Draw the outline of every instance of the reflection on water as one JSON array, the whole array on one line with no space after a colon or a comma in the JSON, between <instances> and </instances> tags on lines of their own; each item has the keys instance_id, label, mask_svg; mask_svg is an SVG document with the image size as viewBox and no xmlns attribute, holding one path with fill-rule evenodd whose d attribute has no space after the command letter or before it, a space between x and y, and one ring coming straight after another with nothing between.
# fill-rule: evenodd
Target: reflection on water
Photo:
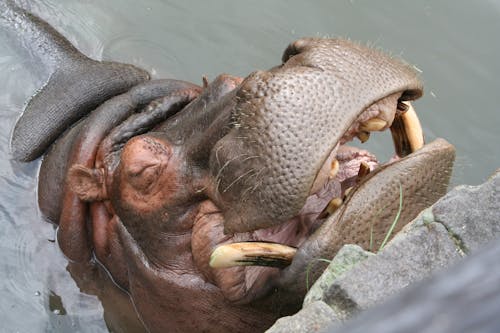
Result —
<instances>
[{"instance_id":1,"label":"reflection on water","mask_svg":"<svg viewBox=\"0 0 500 333\"><path fill-rule=\"evenodd\" d=\"M44 0L31 5L38 13L57 27L81 50L92 57L110 59L136 64L150 71L156 77L171 77L200 83L203 74L213 79L219 73L246 75L256 69L264 69L276 65L287 43L301 36L344 36L380 47L406 59L420 69L426 86L426 96L415 104L428 138L444 137L457 146L458 159L453 182L476 184L485 179L500 163L498 127L500 117L495 98L498 88L500 46L491 36L500 29L500 6L498 1L482 2L450 1L398 1L373 2L366 0L305 2L297 0L247 2L224 0L206 2L192 1L82 1ZM39 162L25 164L9 161L8 143L11 130L25 101L44 81L36 67L0 40L0 66L3 88L0 92L0 224L0 291L0 317L2 328L7 332L64 332L141 331L141 326L131 313L132 309L124 294L113 288L103 272L93 267L69 265L54 243L54 227L42 221L36 203L36 178ZM371 140L368 148L386 157L391 153L390 140L379 135L381 141Z\"/></svg>"}]
</instances>

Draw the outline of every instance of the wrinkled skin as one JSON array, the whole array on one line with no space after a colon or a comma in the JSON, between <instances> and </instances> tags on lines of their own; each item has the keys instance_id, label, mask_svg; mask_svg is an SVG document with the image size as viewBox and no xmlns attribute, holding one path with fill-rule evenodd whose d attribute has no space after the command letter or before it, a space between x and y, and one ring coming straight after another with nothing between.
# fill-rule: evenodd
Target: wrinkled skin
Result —
<instances>
[{"instance_id":1,"label":"wrinkled skin","mask_svg":"<svg viewBox=\"0 0 500 333\"><path fill-rule=\"evenodd\" d=\"M380 52L344 40L305 38L292 43L284 52L282 64L267 71L254 72L244 79L223 75L202 87L176 80L152 81L111 92L115 97L107 100L59 139L48 151L42 164L39 181L39 202L42 212L58 226L58 244L72 261L87 262L94 256L109 272L117 284L128 292L141 319L151 332L176 331L252 332L266 329L279 317L298 310L306 290L305 271L310 270L310 282L317 278L324 266L318 258L331 259L344 243L356 243L368 249L371 242L380 245L395 217L400 215L394 233L446 192L454 157L454 147L441 139L415 149L411 143L398 148L399 139L395 139L397 156L389 163L381 166L372 154L345 144L355 137L365 138L368 131L394 129L406 108L400 104L422 96L422 85L411 67ZM217 246L243 241L265 241L298 248L289 267L238 266L229 268L212 268L209 257ZM23 156L36 157L42 148L24 151L30 145L14 130L14 152L23 151ZM34 127L33 110L21 117L16 128ZM81 109L89 108L88 102L75 102L78 117L62 117L62 123L80 118ZM374 118L383 120L382 125L366 129L366 124ZM330 203L336 197L344 202L330 212ZM372 171L367 176L360 171L362 162ZM37 100L50 103L50 98L37 96ZM49 136L60 136L59 128Z\"/></svg>"},{"instance_id":2,"label":"wrinkled skin","mask_svg":"<svg viewBox=\"0 0 500 333\"><path fill-rule=\"evenodd\" d=\"M146 325L153 330L167 327L182 330L210 330L247 331L266 328L279 316L292 313L297 309L305 292L305 269L312 262L311 280L316 278L322 267L314 262L314 258L329 258L346 242L360 243L368 248L369 223L384 205L385 212L375 227L375 242L379 245L398 209L399 182L405 195L405 207L401 219L406 222L444 193L454 151L445 141L438 141L397 162L396 170L388 166L377 169L372 177L363 182L342 208L348 211L339 223L340 210L330 217L317 232L319 211L310 211L311 218L301 213L322 165L343 135L364 109L398 90L410 97L418 96L420 87L412 72L390 68L397 76L398 81L380 89L379 94L357 104L349 117L349 100L325 105L320 95L312 98L304 93L310 83L309 71L318 71L323 84L328 78L334 84L338 79L330 77L328 70L286 64L278 68L252 74L240 84L238 79L222 76L206 87L198 98L152 132L131 138L116 154L98 153L96 168L77 166L70 168L68 179L71 189L92 206L93 223L107 226L104 248L94 250L119 284L129 290L136 307ZM210 254L217 245L247 240L264 240L299 247L299 251L291 266L283 270L266 267L241 267L214 269L209 266ZM310 43L304 52L298 54L302 62L313 61L317 51L326 52L339 46L345 52L371 52L343 41L321 40L300 40L298 44ZM300 94L299 100L307 106L290 107L281 95ZM258 101L260 85L272 87L262 95L271 100ZM299 141L308 141L323 130L323 136L312 139L317 145L300 145ZM360 211L370 215L359 221L349 217ZM287 128L288 136L281 137L273 126ZM290 80L300 87L296 92L289 92ZM202 108L196 102L205 98L212 101ZM289 153L288 143L280 140L296 140ZM64 247L64 230L60 230L60 245ZM340 111L331 111L337 103L343 106ZM275 109L276 99L286 104ZM277 160L267 158L273 154L280 156ZM218 96L210 95L221 90L225 93ZM252 125L239 124L244 121L252 121ZM383 71L377 62L378 76ZM241 117L244 112L252 115L247 118ZM376 173L389 173L378 178ZM251 110L241 110L250 104ZM308 116L305 110L314 108ZM336 124L341 117L348 118ZM298 121L302 126L293 128ZM314 155L323 148L319 157Z\"/></svg>"}]
</instances>

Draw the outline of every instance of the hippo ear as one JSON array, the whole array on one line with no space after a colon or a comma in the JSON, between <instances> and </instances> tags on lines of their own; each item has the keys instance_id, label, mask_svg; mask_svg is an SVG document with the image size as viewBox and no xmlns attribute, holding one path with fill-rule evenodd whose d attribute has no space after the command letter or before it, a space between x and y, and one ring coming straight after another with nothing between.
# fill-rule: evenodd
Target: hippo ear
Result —
<instances>
[{"instance_id":1,"label":"hippo ear","mask_svg":"<svg viewBox=\"0 0 500 333\"><path fill-rule=\"evenodd\" d=\"M99 201L107 199L107 193L104 184L103 169L92 169L79 164L75 164L70 169L67 176L67 181L72 191L74 191L81 200L86 201Z\"/></svg>"}]
</instances>

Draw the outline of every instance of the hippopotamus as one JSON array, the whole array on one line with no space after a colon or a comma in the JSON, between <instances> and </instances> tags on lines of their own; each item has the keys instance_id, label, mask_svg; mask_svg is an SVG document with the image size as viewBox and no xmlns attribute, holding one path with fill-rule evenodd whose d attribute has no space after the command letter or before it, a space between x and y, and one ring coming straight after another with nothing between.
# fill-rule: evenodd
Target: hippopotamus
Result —
<instances>
[{"instance_id":1,"label":"hippopotamus","mask_svg":"<svg viewBox=\"0 0 500 333\"><path fill-rule=\"evenodd\" d=\"M11 144L13 159L28 162L44 155L39 174L38 199L41 213L58 226L57 243L71 262L93 262L106 268L115 283L128 293L142 322L150 332L177 331L236 332L263 331L281 316L297 312L307 289L307 283L316 280L326 264L344 244L354 243L373 251L446 192L454 159L454 147L442 138L426 144L418 117L410 102L423 96L423 85L413 67L380 51L343 39L303 38L288 44L278 65L266 71L255 71L244 79L223 74L200 85L173 79L151 80L147 72L133 65L95 61L83 55L49 24L8 0L1 0L0 21L6 30L15 25L15 36L52 72L49 80L27 104L14 129ZM382 164L371 152L348 145L353 140L367 141L372 131L389 131L396 151L392 160Z\"/></svg>"}]
</instances>

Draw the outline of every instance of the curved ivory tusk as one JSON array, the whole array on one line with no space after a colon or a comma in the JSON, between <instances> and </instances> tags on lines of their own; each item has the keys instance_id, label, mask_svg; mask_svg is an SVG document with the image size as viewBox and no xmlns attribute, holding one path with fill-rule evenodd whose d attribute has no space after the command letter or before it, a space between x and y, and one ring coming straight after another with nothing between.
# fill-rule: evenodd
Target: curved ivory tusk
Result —
<instances>
[{"instance_id":1,"label":"curved ivory tusk","mask_svg":"<svg viewBox=\"0 0 500 333\"><path fill-rule=\"evenodd\" d=\"M395 148L396 154L401 157L408 155L418 150L424 146L424 138L422 128L418 117L412 105L408 102L402 102L408 106L408 110L401 114L397 114L390 128Z\"/></svg>"},{"instance_id":2,"label":"curved ivory tusk","mask_svg":"<svg viewBox=\"0 0 500 333\"><path fill-rule=\"evenodd\" d=\"M226 244L217 247L213 252L210 259L210 266L213 268L224 268L238 266L266 266L283 268L290 264L296 252L296 248L281 244L261 242L242 242L238 243Z\"/></svg>"}]
</instances>

